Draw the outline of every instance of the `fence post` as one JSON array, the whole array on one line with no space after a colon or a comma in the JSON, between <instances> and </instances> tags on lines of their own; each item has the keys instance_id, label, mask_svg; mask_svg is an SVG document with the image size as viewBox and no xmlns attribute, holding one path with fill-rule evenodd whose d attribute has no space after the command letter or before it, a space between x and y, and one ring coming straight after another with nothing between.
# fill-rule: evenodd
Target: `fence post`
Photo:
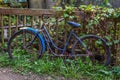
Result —
<instances>
[{"instance_id":1,"label":"fence post","mask_svg":"<svg viewBox=\"0 0 120 80\"><path fill-rule=\"evenodd\" d=\"M116 63L114 63L120 66L120 44L117 44L115 48L116 50L116 56L115 54ZM118 39L120 42L120 29L118 23L119 25L119 21L116 22L116 28L115 26L116 30L116 37L115 35L117 41Z\"/></svg>"},{"instance_id":2,"label":"fence post","mask_svg":"<svg viewBox=\"0 0 120 80\"><path fill-rule=\"evenodd\" d=\"M2 16L1 18L2 15L0 13L0 46L2 42L1 43L2 37L1 31L2 33L1 28L2 24L1 26L2 22L1 23L2 19L1 21Z\"/></svg>"},{"instance_id":3,"label":"fence post","mask_svg":"<svg viewBox=\"0 0 120 80\"><path fill-rule=\"evenodd\" d=\"M3 16L4 15L0 14L0 25L1 37L1 41L3 45L4 43L4 33L3 20Z\"/></svg>"},{"instance_id":4,"label":"fence post","mask_svg":"<svg viewBox=\"0 0 120 80\"><path fill-rule=\"evenodd\" d=\"M56 17L56 37L55 38L56 42L55 42L58 47L58 17ZM56 49L55 48L55 53L59 54L58 53L58 50Z\"/></svg>"},{"instance_id":5,"label":"fence post","mask_svg":"<svg viewBox=\"0 0 120 80\"><path fill-rule=\"evenodd\" d=\"M8 15L8 29L9 33L8 31L9 35L8 33L10 39L12 33L11 30L11 15Z\"/></svg>"}]
</instances>

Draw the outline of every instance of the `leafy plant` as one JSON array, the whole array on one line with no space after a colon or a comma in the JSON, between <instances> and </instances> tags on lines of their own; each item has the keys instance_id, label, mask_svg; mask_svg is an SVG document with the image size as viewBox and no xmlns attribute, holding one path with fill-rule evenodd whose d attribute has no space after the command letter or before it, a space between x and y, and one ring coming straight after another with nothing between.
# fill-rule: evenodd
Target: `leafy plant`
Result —
<instances>
[{"instance_id":1,"label":"leafy plant","mask_svg":"<svg viewBox=\"0 0 120 80\"><path fill-rule=\"evenodd\" d=\"M85 62L83 62L81 58L79 58L76 60L65 59L59 58L53 58L46 55L41 58L40 60L36 60L31 62L28 56L30 56L29 54L23 55L24 54L16 55L19 57L12 60L8 59L8 57L7 53L1 53L0 58L0 67L8 67L8 66L14 70L16 72L20 73L24 75L28 73L28 72L32 72L37 74L40 75L44 75L44 74L56 76L62 76L66 78L67 79L81 79L98 80L109 80L120 79L119 74L119 67L114 67L110 69L109 69L106 67L99 65L94 66L91 62L89 58L87 57ZM23 51L19 51L19 53L24 53Z\"/></svg>"},{"instance_id":2,"label":"leafy plant","mask_svg":"<svg viewBox=\"0 0 120 80\"><path fill-rule=\"evenodd\" d=\"M108 7L112 7L112 6L109 1L110 0L104 0L102 4L100 5Z\"/></svg>"}]
</instances>

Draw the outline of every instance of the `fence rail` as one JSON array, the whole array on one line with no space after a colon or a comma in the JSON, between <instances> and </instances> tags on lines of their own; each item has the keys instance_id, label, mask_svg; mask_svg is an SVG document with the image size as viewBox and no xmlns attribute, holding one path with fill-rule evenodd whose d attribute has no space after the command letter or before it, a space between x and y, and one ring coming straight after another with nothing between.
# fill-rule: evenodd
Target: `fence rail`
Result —
<instances>
[{"instance_id":1,"label":"fence rail","mask_svg":"<svg viewBox=\"0 0 120 80\"><path fill-rule=\"evenodd\" d=\"M46 16L51 17L55 25L53 26L49 26L51 25L50 23L47 27L50 32L51 28L54 28L54 32L51 32L54 34L55 31L56 35L55 34L54 39L57 44L60 43L59 40L59 38L65 39L63 41L65 42L67 37L68 31L69 33L69 28L66 27L69 26L65 24L67 22L68 18L65 18L63 22L65 23L63 24L60 24L59 19L63 18L63 12L61 12L53 10L48 10L40 9L42 10L34 9L18 9L4 8L0 8L0 44L1 48L3 43L3 46L8 40L11 35L21 27L27 26L37 28L41 25L41 20L45 19L47 17L42 15L48 15ZM119 18L115 19L105 19L105 21L100 21L100 24L98 25L92 26L91 28L87 28L88 20L92 19L91 18L91 14L88 13L88 14L82 11L75 11L77 12L73 12L73 14L80 18L76 19L71 19L81 23L82 24L82 28L79 29L75 32L79 35L84 34L82 33L86 34L90 33L91 34L96 34L105 38L106 36L110 36L112 37L111 41L116 40L120 40L120 35L119 20L120 20ZM111 50L113 55L120 57L119 48L120 43L115 44L111 45ZM60 36L61 33L59 32L62 32L62 36ZM47 21L51 21L51 19ZM112 35L111 33L112 30Z\"/></svg>"},{"instance_id":2,"label":"fence rail","mask_svg":"<svg viewBox=\"0 0 120 80\"><path fill-rule=\"evenodd\" d=\"M8 8L4 9L6 8L2 9L2 7L0 10L0 14L11 15L25 15L36 16L40 16L44 14L55 14L55 11L54 10L42 9L38 10L40 9L14 9Z\"/></svg>"}]
</instances>

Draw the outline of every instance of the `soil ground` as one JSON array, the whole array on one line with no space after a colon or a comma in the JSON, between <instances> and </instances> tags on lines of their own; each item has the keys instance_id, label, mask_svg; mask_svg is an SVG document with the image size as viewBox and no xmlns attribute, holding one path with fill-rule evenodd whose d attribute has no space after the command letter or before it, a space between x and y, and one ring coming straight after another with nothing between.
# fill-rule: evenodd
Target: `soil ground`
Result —
<instances>
[{"instance_id":1,"label":"soil ground","mask_svg":"<svg viewBox=\"0 0 120 80\"><path fill-rule=\"evenodd\" d=\"M8 68L0 68L0 80L65 80L65 78L63 77L57 77L47 76L49 75L45 76L39 76L35 74L29 73L25 75L19 74L20 73L15 73L12 69ZM71 80L73 79L68 79Z\"/></svg>"}]
</instances>

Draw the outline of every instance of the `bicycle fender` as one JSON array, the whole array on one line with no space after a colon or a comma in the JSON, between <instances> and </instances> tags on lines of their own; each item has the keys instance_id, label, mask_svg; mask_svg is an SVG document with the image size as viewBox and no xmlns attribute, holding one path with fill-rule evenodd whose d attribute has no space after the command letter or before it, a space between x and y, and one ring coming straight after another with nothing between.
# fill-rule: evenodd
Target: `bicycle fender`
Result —
<instances>
[{"instance_id":1,"label":"bicycle fender","mask_svg":"<svg viewBox=\"0 0 120 80\"><path fill-rule=\"evenodd\" d=\"M44 54L45 50L45 41L42 35L38 33L40 32L39 31L33 28L28 27L24 27L19 29L24 30L26 30L24 29L32 31L33 33L37 34L37 35L41 41L43 49L42 53L43 52Z\"/></svg>"}]
</instances>

